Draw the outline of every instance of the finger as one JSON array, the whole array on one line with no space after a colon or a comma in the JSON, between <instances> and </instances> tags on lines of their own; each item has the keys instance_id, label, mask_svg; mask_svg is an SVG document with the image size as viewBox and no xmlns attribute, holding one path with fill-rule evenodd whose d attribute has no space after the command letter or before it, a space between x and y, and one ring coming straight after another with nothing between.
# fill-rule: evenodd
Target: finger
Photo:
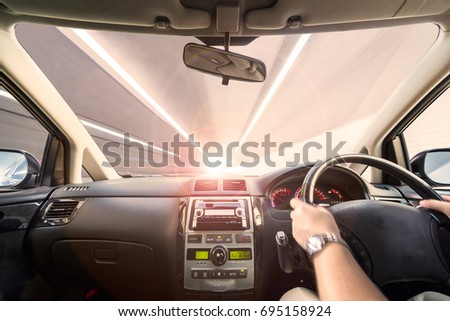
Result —
<instances>
[{"instance_id":1,"label":"finger","mask_svg":"<svg viewBox=\"0 0 450 321\"><path fill-rule=\"evenodd\" d=\"M299 200L295 198L292 198L290 201L290 206L294 209L295 209L299 206L300 206L302 202Z\"/></svg>"},{"instance_id":2,"label":"finger","mask_svg":"<svg viewBox=\"0 0 450 321\"><path fill-rule=\"evenodd\" d=\"M419 204L427 208L439 211L444 213L447 209L448 211L449 204L441 201L435 200L422 200Z\"/></svg>"},{"instance_id":3,"label":"finger","mask_svg":"<svg viewBox=\"0 0 450 321\"><path fill-rule=\"evenodd\" d=\"M291 199L290 204L293 209L293 210L291 213L291 219L292 217L293 216L297 216L297 217L303 214L309 205L297 199Z\"/></svg>"},{"instance_id":4,"label":"finger","mask_svg":"<svg viewBox=\"0 0 450 321\"><path fill-rule=\"evenodd\" d=\"M292 200L291 198L290 204L293 209L297 211L299 210L302 211L306 211L316 207L316 206L309 204L298 199L293 198Z\"/></svg>"},{"instance_id":5,"label":"finger","mask_svg":"<svg viewBox=\"0 0 450 321\"><path fill-rule=\"evenodd\" d=\"M292 210L290 214L291 220L295 220L296 216L296 211L294 210Z\"/></svg>"},{"instance_id":6,"label":"finger","mask_svg":"<svg viewBox=\"0 0 450 321\"><path fill-rule=\"evenodd\" d=\"M448 202L450 202L450 195L442 195L443 199Z\"/></svg>"}]
</instances>

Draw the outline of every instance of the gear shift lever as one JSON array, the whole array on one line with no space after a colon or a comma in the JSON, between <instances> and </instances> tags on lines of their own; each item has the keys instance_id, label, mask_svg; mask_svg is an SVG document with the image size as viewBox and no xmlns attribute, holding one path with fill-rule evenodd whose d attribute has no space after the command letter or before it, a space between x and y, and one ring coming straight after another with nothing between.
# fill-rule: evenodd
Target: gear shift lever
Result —
<instances>
[{"instance_id":1,"label":"gear shift lever","mask_svg":"<svg viewBox=\"0 0 450 321\"><path fill-rule=\"evenodd\" d=\"M288 237L284 231L278 231L275 237L277 245L278 260L279 262L280 268L283 272L288 273L292 273L294 269L293 258L290 248L289 241Z\"/></svg>"}]
</instances>

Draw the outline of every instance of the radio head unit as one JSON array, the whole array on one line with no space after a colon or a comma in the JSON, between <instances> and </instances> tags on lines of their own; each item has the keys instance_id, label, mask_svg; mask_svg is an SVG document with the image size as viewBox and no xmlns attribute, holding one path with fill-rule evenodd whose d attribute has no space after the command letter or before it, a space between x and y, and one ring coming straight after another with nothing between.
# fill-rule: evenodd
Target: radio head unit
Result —
<instances>
[{"instance_id":1,"label":"radio head unit","mask_svg":"<svg viewBox=\"0 0 450 321\"><path fill-rule=\"evenodd\" d=\"M219 292L247 290L254 288L255 255L254 250L253 220L250 208L251 202L250 197L238 197L228 196L226 197L192 197L189 202L187 222L185 226L184 245L184 289L193 290Z\"/></svg>"},{"instance_id":2,"label":"radio head unit","mask_svg":"<svg viewBox=\"0 0 450 321\"><path fill-rule=\"evenodd\" d=\"M220 199L222 200L214 199L212 200L196 199L193 200L190 224L190 229L194 231L221 230L245 230L249 229L249 215L248 211L247 200L243 199Z\"/></svg>"}]
</instances>

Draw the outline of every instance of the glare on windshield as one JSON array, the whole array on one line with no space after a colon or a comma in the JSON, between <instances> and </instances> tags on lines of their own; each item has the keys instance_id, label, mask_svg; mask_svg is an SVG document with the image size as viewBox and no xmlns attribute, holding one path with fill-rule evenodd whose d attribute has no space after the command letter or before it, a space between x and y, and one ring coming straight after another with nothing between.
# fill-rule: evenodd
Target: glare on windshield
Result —
<instances>
[{"instance_id":1,"label":"glare on windshield","mask_svg":"<svg viewBox=\"0 0 450 321\"><path fill-rule=\"evenodd\" d=\"M390 28L305 35L273 36L259 37L246 46L230 47L233 51L259 59L266 64L267 77L264 83L250 83L231 81L228 86L221 86L221 79L186 68L182 56L184 46L190 42L201 43L197 38L187 37L80 30L40 25L21 24L16 27L16 34L19 41L72 109L117 171L134 175L191 173L234 170L253 174L314 161L328 153L350 151L358 133L368 129L374 116L394 90L435 41L438 31L436 26L427 24Z\"/></svg>"}]
</instances>

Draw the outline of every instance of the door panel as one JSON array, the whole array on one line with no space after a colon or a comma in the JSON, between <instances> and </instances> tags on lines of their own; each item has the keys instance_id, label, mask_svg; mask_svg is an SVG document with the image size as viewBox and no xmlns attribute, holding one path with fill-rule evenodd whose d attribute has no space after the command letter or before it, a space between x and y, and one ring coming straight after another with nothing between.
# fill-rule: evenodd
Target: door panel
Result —
<instances>
[{"instance_id":1,"label":"door panel","mask_svg":"<svg viewBox=\"0 0 450 321\"><path fill-rule=\"evenodd\" d=\"M0 194L0 299L5 300L41 299L48 298L50 299L53 295L52 291L45 281L44 282L36 271L25 250L23 241L27 232L28 225L37 213L41 205L48 197L53 189L48 187L42 187L34 189Z\"/></svg>"}]
</instances>

